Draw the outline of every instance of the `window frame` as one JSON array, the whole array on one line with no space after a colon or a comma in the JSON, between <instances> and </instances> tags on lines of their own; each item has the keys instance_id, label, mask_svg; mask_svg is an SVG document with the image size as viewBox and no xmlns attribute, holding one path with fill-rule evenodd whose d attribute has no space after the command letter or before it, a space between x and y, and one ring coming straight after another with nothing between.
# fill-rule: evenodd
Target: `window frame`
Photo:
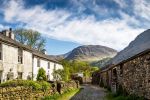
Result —
<instances>
[{"instance_id":1,"label":"window frame","mask_svg":"<svg viewBox=\"0 0 150 100\"><path fill-rule=\"evenodd\" d=\"M20 48L18 48L18 62L19 64L23 64L23 50Z\"/></svg>"},{"instance_id":2,"label":"window frame","mask_svg":"<svg viewBox=\"0 0 150 100\"><path fill-rule=\"evenodd\" d=\"M0 60L3 60L3 52L2 47L2 43L0 43Z\"/></svg>"},{"instance_id":3,"label":"window frame","mask_svg":"<svg viewBox=\"0 0 150 100\"><path fill-rule=\"evenodd\" d=\"M50 62L48 62L48 69L50 69Z\"/></svg>"},{"instance_id":4,"label":"window frame","mask_svg":"<svg viewBox=\"0 0 150 100\"><path fill-rule=\"evenodd\" d=\"M40 67L40 58L37 58L37 67Z\"/></svg>"},{"instance_id":5,"label":"window frame","mask_svg":"<svg viewBox=\"0 0 150 100\"><path fill-rule=\"evenodd\" d=\"M18 72L18 79L22 79L23 77L23 72Z\"/></svg>"},{"instance_id":6,"label":"window frame","mask_svg":"<svg viewBox=\"0 0 150 100\"><path fill-rule=\"evenodd\" d=\"M124 75L123 74L123 64L121 64L119 68L120 68L120 76Z\"/></svg>"}]
</instances>

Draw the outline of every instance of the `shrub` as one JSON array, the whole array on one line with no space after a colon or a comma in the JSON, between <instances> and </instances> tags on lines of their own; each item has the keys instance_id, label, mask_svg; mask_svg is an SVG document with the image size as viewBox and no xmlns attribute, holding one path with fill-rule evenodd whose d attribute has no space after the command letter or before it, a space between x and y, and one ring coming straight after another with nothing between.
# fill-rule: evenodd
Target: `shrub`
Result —
<instances>
[{"instance_id":1,"label":"shrub","mask_svg":"<svg viewBox=\"0 0 150 100\"><path fill-rule=\"evenodd\" d=\"M133 94L127 96L121 95L116 94L118 93L113 93L109 92L106 96L106 99L109 100L148 100L143 97L138 97L137 95Z\"/></svg>"},{"instance_id":2,"label":"shrub","mask_svg":"<svg viewBox=\"0 0 150 100\"><path fill-rule=\"evenodd\" d=\"M126 99L127 100L145 100L145 98L143 97L138 97L137 95L133 94L129 95L128 95Z\"/></svg>"},{"instance_id":3,"label":"shrub","mask_svg":"<svg viewBox=\"0 0 150 100\"><path fill-rule=\"evenodd\" d=\"M51 86L48 82L43 81L38 83L42 86L41 87L42 91L44 91L48 90Z\"/></svg>"},{"instance_id":4,"label":"shrub","mask_svg":"<svg viewBox=\"0 0 150 100\"><path fill-rule=\"evenodd\" d=\"M38 82L30 80L10 80L12 81L8 81L4 83L0 84L0 87L12 87L21 86L28 87L32 87L33 90L43 90L44 91L50 88L50 84L49 83L44 81Z\"/></svg>"},{"instance_id":5,"label":"shrub","mask_svg":"<svg viewBox=\"0 0 150 100\"><path fill-rule=\"evenodd\" d=\"M107 90L110 91L111 91L111 87L109 86L107 86Z\"/></svg>"},{"instance_id":6,"label":"shrub","mask_svg":"<svg viewBox=\"0 0 150 100\"><path fill-rule=\"evenodd\" d=\"M119 84L116 92L118 96L120 95L124 95L124 91L122 85Z\"/></svg>"},{"instance_id":7,"label":"shrub","mask_svg":"<svg viewBox=\"0 0 150 100\"><path fill-rule=\"evenodd\" d=\"M46 73L44 69L42 68L41 67L38 71L37 77L37 81L47 81Z\"/></svg>"},{"instance_id":8,"label":"shrub","mask_svg":"<svg viewBox=\"0 0 150 100\"><path fill-rule=\"evenodd\" d=\"M39 90L43 87L41 85L34 81L30 81L28 86L31 86L33 90Z\"/></svg>"},{"instance_id":9,"label":"shrub","mask_svg":"<svg viewBox=\"0 0 150 100\"><path fill-rule=\"evenodd\" d=\"M104 87L104 84L102 79L100 82L100 87Z\"/></svg>"}]
</instances>

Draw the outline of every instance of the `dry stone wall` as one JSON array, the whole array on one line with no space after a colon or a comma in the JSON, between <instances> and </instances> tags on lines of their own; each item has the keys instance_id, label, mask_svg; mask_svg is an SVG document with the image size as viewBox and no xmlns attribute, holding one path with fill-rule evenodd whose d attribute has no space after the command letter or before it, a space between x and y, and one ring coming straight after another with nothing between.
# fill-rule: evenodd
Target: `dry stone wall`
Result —
<instances>
[{"instance_id":1,"label":"dry stone wall","mask_svg":"<svg viewBox=\"0 0 150 100\"><path fill-rule=\"evenodd\" d=\"M55 87L45 91L38 90L34 90L30 87L18 86L16 87L6 87L4 88L5 87L2 88L1 86L0 91L0 100L41 100L42 97L49 96L54 94L57 93L56 86ZM71 88L78 88L79 86L79 84L73 81L65 83L61 83L62 87L62 93L68 89Z\"/></svg>"}]
</instances>

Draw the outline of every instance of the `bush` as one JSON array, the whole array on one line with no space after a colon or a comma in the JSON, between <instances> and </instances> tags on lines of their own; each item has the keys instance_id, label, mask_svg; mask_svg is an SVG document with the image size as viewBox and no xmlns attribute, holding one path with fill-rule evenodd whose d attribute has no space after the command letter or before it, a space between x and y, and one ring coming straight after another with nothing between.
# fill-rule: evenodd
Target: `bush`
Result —
<instances>
[{"instance_id":1,"label":"bush","mask_svg":"<svg viewBox=\"0 0 150 100\"><path fill-rule=\"evenodd\" d=\"M37 81L47 81L46 73L44 69L42 68L41 67L38 71L37 77Z\"/></svg>"},{"instance_id":2,"label":"bush","mask_svg":"<svg viewBox=\"0 0 150 100\"><path fill-rule=\"evenodd\" d=\"M110 91L111 91L111 87L109 86L107 86L107 90Z\"/></svg>"},{"instance_id":3,"label":"bush","mask_svg":"<svg viewBox=\"0 0 150 100\"><path fill-rule=\"evenodd\" d=\"M34 81L30 81L28 86L31 86L33 90L39 90L43 87L41 85Z\"/></svg>"},{"instance_id":4,"label":"bush","mask_svg":"<svg viewBox=\"0 0 150 100\"><path fill-rule=\"evenodd\" d=\"M12 87L21 86L28 87L32 87L33 90L40 90L44 91L50 88L50 84L49 83L44 81L38 82L30 80L10 80L12 81L8 81L4 83L0 84L0 87Z\"/></svg>"},{"instance_id":5,"label":"bush","mask_svg":"<svg viewBox=\"0 0 150 100\"><path fill-rule=\"evenodd\" d=\"M122 85L118 85L117 91L116 92L118 96L120 95L124 95L125 94L123 89Z\"/></svg>"},{"instance_id":6,"label":"bush","mask_svg":"<svg viewBox=\"0 0 150 100\"><path fill-rule=\"evenodd\" d=\"M104 84L102 79L100 82L100 87L104 87Z\"/></svg>"},{"instance_id":7,"label":"bush","mask_svg":"<svg viewBox=\"0 0 150 100\"><path fill-rule=\"evenodd\" d=\"M42 86L41 87L42 91L46 91L46 90L50 89L51 85L47 82L43 81L38 83Z\"/></svg>"},{"instance_id":8,"label":"bush","mask_svg":"<svg viewBox=\"0 0 150 100\"><path fill-rule=\"evenodd\" d=\"M116 94L118 93L110 93L110 92L106 95L106 99L109 100L148 100L143 97L138 97L137 95L133 94L127 96L121 95Z\"/></svg>"},{"instance_id":9,"label":"bush","mask_svg":"<svg viewBox=\"0 0 150 100\"><path fill-rule=\"evenodd\" d=\"M133 94L129 95L128 95L126 99L127 100L145 100L145 98L143 97L138 97L137 95Z\"/></svg>"}]
</instances>

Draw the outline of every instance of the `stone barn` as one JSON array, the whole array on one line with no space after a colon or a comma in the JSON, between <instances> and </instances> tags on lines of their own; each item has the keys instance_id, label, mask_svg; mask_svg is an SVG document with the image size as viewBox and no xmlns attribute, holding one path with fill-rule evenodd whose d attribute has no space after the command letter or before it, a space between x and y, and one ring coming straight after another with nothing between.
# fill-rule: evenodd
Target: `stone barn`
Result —
<instances>
[{"instance_id":1,"label":"stone barn","mask_svg":"<svg viewBox=\"0 0 150 100\"><path fill-rule=\"evenodd\" d=\"M149 99L150 99L150 30L147 30L140 34L135 40L130 43L128 47L121 51L110 61L111 63L110 65L101 70L100 80L103 81L104 85L108 87L110 87L113 92L116 92L120 85L128 94L134 94L141 97L141 96L146 98Z\"/></svg>"},{"instance_id":2,"label":"stone barn","mask_svg":"<svg viewBox=\"0 0 150 100\"><path fill-rule=\"evenodd\" d=\"M98 85L100 81L100 72L102 71L99 70L92 73L92 79L91 83L95 85Z\"/></svg>"}]
</instances>

